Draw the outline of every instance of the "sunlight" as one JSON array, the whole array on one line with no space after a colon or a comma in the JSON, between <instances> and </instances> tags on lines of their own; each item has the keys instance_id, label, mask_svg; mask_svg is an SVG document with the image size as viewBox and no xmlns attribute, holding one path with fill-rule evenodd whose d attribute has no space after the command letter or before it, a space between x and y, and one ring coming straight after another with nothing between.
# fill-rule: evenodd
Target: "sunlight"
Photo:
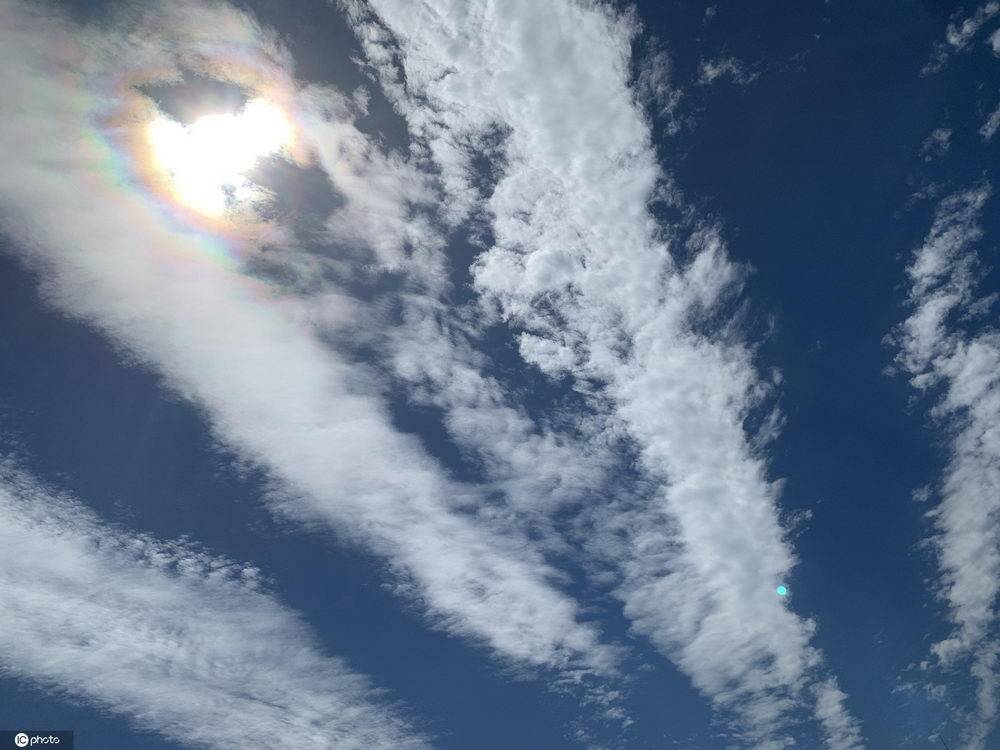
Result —
<instances>
[{"instance_id":1,"label":"sunlight","mask_svg":"<svg viewBox=\"0 0 1000 750\"><path fill-rule=\"evenodd\" d=\"M188 126L161 115L149 125L148 136L157 166L169 173L176 198L180 202L208 216L220 216L231 203L249 198L254 191L245 174L260 158L278 152L292 141L293 127L287 115L279 107L260 99L250 100L239 113L216 114L203 116Z\"/></svg>"}]
</instances>

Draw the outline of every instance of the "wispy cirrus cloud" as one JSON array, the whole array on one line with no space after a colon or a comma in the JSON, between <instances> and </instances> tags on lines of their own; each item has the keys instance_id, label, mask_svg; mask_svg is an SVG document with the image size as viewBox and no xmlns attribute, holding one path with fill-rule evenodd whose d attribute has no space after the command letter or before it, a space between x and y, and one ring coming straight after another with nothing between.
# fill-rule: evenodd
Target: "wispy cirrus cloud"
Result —
<instances>
[{"instance_id":1,"label":"wispy cirrus cloud","mask_svg":"<svg viewBox=\"0 0 1000 750\"><path fill-rule=\"evenodd\" d=\"M979 131L982 137L988 141L992 139L1000 127L1000 103L989 115L981 127Z\"/></svg>"},{"instance_id":2,"label":"wispy cirrus cloud","mask_svg":"<svg viewBox=\"0 0 1000 750\"><path fill-rule=\"evenodd\" d=\"M825 674L820 653L810 642L815 624L795 614L773 589L791 574L794 559L777 519L777 485L768 479L765 463L743 425L770 385L754 368L752 353L732 327L715 325L738 289L742 271L728 260L718 233L709 226L671 227L657 224L646 207L669 183L655 161L648 128L628 83L633 21L597 4L510 3L502 5L376 2L349 5L367 53L420 143L434 159L451 202L474 212L482 204L496 243L474 263L474 282L486 309L495 308L519 337L521 358L555 379L569 376L598 402L593 412L634 444L644 479L654 487L646 495L598 508L607 536L598 534L591 551L612 561L620 580L617 591L634 626L680 667L757 748L787 746L794 715L809 702L831 748L859 748L860 732L835 681ZM475 144L484 132L504 132L502 168L484 203L474 179Z\"/></svg>"},{"instance_id":3,"label":"wispy cirrus cloud","mask_svg":"<svg viewBox=\"0 0 1000 750\"><path fill-rule=\"evenodd\" d=\"M454 482L413 437L395 431L378 385L336 352L323 335L331 320L349 320L363 309L307 264L311 286L306 293L270 285L248 272L263 241L289 265L308 261L282 225L254 223L207 229L183 220L139 179L129 142L154 106L137 92L137 85L177 79L184 68L193 68L267 95L296 113L301 146L323 154L324 144L337 144L334 181L348 196L345 215L359 221L372 243L386 217L395 239L375 248L388 258L412 227L390 212L402 201L420 200L420 190L399 187L410 174L405 164L378 156L356 130L336 129L328 98L294 84L289 55L247 16L223 4L170 3L147 5L98 29L73 25L43 5L3 3L1 81L9 95L0 106L0 148L20 157L0 178L0 218L25 261L37 272L47 301L91 323L129 354L162 373L168 386L199 404L218 438L241 458L263 467L284 491L280 510L314 527L325 528L384 557L432 624L485 644L498 655L517 664L560 670L562 675L612 671L617 652L603 643L596 627L583 621L578 605L558 589L558 573L518 538L504 538L476 520L465 508L483 489Z\"/></svg>"},{"instance_id":4,"label":"wispy cirrus cloud","mask_svg":"<svg viewBox=\"0 0 1000 750\"><path fill-rule=\"evenodd\" d=\"M166 542L107 526L77 501L46 486L5 462L0 463L0 645L0 667L5 673L124 716L139 726L192 746L224 750L282 744L305 748L423 748L428 744L401 718L397 710L340 660L324 655L300 618L261 589L258 570L213 556L186 543Z\"/></svg>"},{"instance_id":5,"label":"wispy cirrus cloud","mask_svg":"<svg viewBox=\"0 0 1000 750\"><path fill-rule=\"evenodd\" d=\"M971 14L963 18L961 12L955 14L946 29L946 41L936 43L932 57L920 72L925 76L940 71L946 66L951 55L958 52L968 52L970 45L984 27L1000 14L1000 2L991 1L980 6ZM978 131L984 140L990 141L1000 127L1000 104L984 120ZM996 29L985 41L992 49L994 55L1000 55L1000 29Z\"/></svg>"},{"instance_id":6,"label":"wispy cirrus cloud","mask_svg":"<svg viewBox=\"0 0 1000 750\"><path fill-rule=\"evenodd\" d=\"M759 72L748 68L745 64L733 57L722 57L702 61L699 66L698 84L710 84L721 78L729 78L734 84L745 85L751 83L759 77Z\"/></svg>"},{"instance_id":7,"label":"wispy cirrus cloud","mask_svg":"<svg viewBox=\"0 0 1000 750\"><path fill-rule=\"evenodd\" d=\"M447 253L447 233L486 197L478 186L458 200L449 201L434 170L421 170L413 163L371 148L353 150L364 157L356 160L343 144L365 139L351 123L352 114L339 105L337 93L311 86L304 94L319 111L337 111L336 118L315 120L308 129L333 188L347 199L344 207L335 211L327 224L333 237L345 237L375 252L378 268L398 274L405 284L403 291L385 300L394 309L393 322L351 331L378 352L371 363L380 366L398 394L404 394L407 403L439 411L443 429L462 452L465 466L479 477L478 484L492 496L488 503L471 494L465 506L480 523L507 538L515 538L543 553L570 554L567 540L553 529L555 515L567 507L601 495L617 468L614 446L622 439L601 419L581 420L581 409L556 407L543 415L530 415L496 371L496 362L480 345L481 328L473 322L481 312L466 304L454 304L454 295L467 293L450 280L455 269ZM497 145L493 133L469 141L469 148L499 149L490 155L502 162L502 140ZM378 303L373 304L371 318L380 318ZM367 232L358 230L373 221Z\"/></svg>"},{"instance_id":8,"label":"wispy cirrus cloud","mask_svg":"<svg viewBox=\"0 0 1000 750\"><path fill-rule=\"evenodd\" d=\"M923 142L921 148L921 154L925 161L929 161L943 156L947 153L951 146L951 141L953 133L952 129L946 127L942 127L934 130Z\"/></svg>"},{"instance_id":9,"label":"wispy cirrus cloud","mask_svg":"<svg viewBox=\"0 0 1000 750\"><path fill-rule=\"evenodd\" d=\"M665 123L667 133L673 135L680 131L682 122L677 114L684 94L674 81L673 67L669 53L660 42L654 39L650 42L648 50L641 56L636 84L640 97Z\"/></svg>"},{"instance_id":10,"label":"wispy cirrus cloud","mask_svg":"<svg viewBox=\"0 0 1000 750\"><path fill-rule=\"evenodd\" d=\"M1000 12L1000 4L991 0L978 7L973 14L964 18L957 18L950 23L946 30L946 40L949 45L958 50L965 48L974 38L985 24Z\"/></svg>"},{"instance_id":11,"label":"wispy cirrus cloud","mask_svg":"<svg viewBox=\"0 0 1000 750\"><path fill-rule=\"evenodd\" d=\"M938 72L944 68L948 61L951 54L965 50L984 26L1000 12L1000 3L991 0L979 6L974 12L964 17L961 10L954 15L945 30L945 41L937 43L931 58L921 71L921 75L927 75Z\"/></svg>"},{"instance_id":12,"label":"wispy cirrus cloud","mask_svg":"<svg viewBox=\"0 0 1000 750\"><path fill-rule=\"evenodd\" d=\"M933 540L941 573L940 595L949 608L954 631L948 638L932 646L939 666L949 668L965 663L978 685L977 704L964 730L967 749L983 749L1000 707L996 598L1000 590L1000 528L997 521L1000 501L1000 333L982 320L996 302L996 295L984 296L976 291L983 268L975 248L984 235L980 217L993 191L985 184L947 196L938 204L931 229L907 268L909 315L891 336L898 349L896 364L919 393L936 398L931 417L950 436L948 463L934 492L940 503L928 514L936 528Z\"/></svg>"}]
</instances>

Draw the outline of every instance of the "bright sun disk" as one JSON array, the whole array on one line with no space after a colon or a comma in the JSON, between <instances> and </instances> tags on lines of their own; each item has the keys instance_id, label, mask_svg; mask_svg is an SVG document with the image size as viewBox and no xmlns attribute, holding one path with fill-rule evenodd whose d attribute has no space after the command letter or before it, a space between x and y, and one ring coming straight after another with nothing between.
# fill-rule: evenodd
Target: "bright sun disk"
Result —
<instances>
[{"instance_id":1,"label":"bright sun disk","mask_svg":"<svg viewBox=\"0 0 1000 750\"><path fill-rule=\"evenodd\" d=\"M238 113L205 115L187 126L162 115L149 124L148 135L156 165L170 175L174 192L178 201L206 215L217 216L223 214L230 202L244 200L253 195L253 185L244 174L262 157L276 153L291 143L293 128L288 116L278 107L262 99L253 99Z\"/></svg>"}]
</instances>

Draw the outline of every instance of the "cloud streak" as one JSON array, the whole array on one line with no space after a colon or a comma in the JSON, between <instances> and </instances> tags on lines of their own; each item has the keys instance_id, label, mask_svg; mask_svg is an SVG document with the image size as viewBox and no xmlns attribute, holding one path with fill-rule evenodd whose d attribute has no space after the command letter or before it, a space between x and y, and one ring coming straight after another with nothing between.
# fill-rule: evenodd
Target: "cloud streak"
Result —
<instances>
[{"instance_id":1,"label":"cloud streak","mask_svg":"<svg viewBox=\"0 0 1000 750\"><path fill-rule=\"evenodd\" d=\"M794 559L777 519L776 488L742 423L757 409L770 385L755 372L751 353L731 327L715 325L740 286L741 270L728 261L716 230L695 223L692 230L658 225L647 208L669 185L655 160L647 124L629 85L630 44L636 29L631 19L591 3L507 3L499 7L441 2L407 3L376 0L368 6L350 5L366 50L422 147L433 157L454 204L475 210L479 194L472 162L483 133L505 132L498 182L483 206L496 242L474 265L474 282L486 309L496 309L518 337L522 358L555 379L571 375L578 387L596 395L605 425L630 437L644 477L654 488L647 495L597 509L607 536L599 534L591 550L613 561L621 581L617 591L634 626L689 675L696 687L736 721L737 730L756 747L787 746L794 713L809 702L830 748L859 748L860 732L835 681L823 674L821 654L809 643L816 625L794 613L773 589L790 576Z\"/></svg>"},{"instance_id":2,"label":"cloud streak","mask_svg":"<svg viewBox=\"0 0 1000 750\"><path fill-rule=\"evenodd\" d=\"M950 437L948 462L936 491L941 501L930 514L935 527L934 543L941 573L939 593L948 606L954 630L948 638L935 644L932 651L941 667L950 668L965 661L978 684L977 705L964 734L967 749L983 749L1000 707L996 601L1000 588L1000 430L1000 333L981 320L997 300L977 294L977 284L983 269L974 247L984 238L980 215L992 194L990 188L984 185L950 195L938 204L931 229L907 268L909 315L892 336L898 348L896 364L919 393L936 398L931 415Z\"/></svg>"},{"instance_id":3,"label":"cloud streak","mask_svg":"<svg viewBox=\"0 0 1000 750\"><path fill-rule=\"evenodd\" d=\"M1000 103L988 116L979 131L984 140L989 141L993 138L1000 126Z\"/></svg>"},{"instance_id":4,"label":"cloud streak","mask_svg":"<svg viewBox=\"0 0 1000 750\"><path fill-rule=\"evenodd\" d=\"M298 252L282 226L253 224L208 231L181 218L140 183L127 142L135 123L150 115L151 104L136 93L135 84L176 79L180 68L190 65L265 94L296 111L303 139L313 145L331 135L318 126L332 117L291 81L291 60L266 32L228 6L173 4L151 7L137 18L126 17L119 33L76 27L36 6L3 3L2 83L10 95L0 107L0 149L21 156L0 178L1 219L22 257L38 272L44 296L56 306L93 324L131 355L162 373L168 386L201 406L217 437L241 458L263 466L283 490L280 510L312 526L328 529L387 558L403 588L435 625L485 644L500 656L523 665L561 670L563 676L612 671L616 652L602 643L596 627L582 621L578 606L557 588L558 573L516 538L504 539L476 521L465 509L481 490L454 482L414 439L395 430L377 387L325 342L316 312L337 289L326 286L307 299L251 276L245 269L259 256L261 238L294 263ZM363 155L367 144L341 139L340 144ZM343 295L338 302L347 318L358 309ZM359 212L383 209L358 197ZM233 48L242 51L238 62L225 56ZM197 15L197 29L188 28L192 13Z\"/></svg>"},{"instance_id":5,"label":"cloud streak","mask_svg":"<svg viewBox=\"0 0 1000 750\"><path fill-rule=\"evenodd\" d=\"M230 750L279 743L304 748L421 748L427 745L366 682L337 659L323 655L299 617L260 589L257 570L212 556L186 544L166 542L108 527L79 503L5 464L0 465L0 588L5 594L0 614L0 666L6 673L128 717L137 725L192 746Z\"/></svg>"}]
</instances>

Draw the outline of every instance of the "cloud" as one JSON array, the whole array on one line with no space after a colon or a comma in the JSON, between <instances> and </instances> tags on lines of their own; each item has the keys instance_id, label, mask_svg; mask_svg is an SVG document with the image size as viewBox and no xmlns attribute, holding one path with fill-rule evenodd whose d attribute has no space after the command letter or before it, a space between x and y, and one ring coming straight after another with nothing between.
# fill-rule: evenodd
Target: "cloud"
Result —
<instances>
[{"instance_id":1,"label":"cloud","mask_svg":"<svg viewBox=\"0 0 1000 750\"><path fill-rule=\"evenodd\" d=\"M134 87L152 81L173 80L186 65L243 85L294 111L305 144L322 153L324 142L345 150L334 158L338 186L371 178L373 190L398 189L400 200L422 200L420 187L400 187L410 173L402 162L377 158L350 128L337 129L329 98L295 86L287 53L247 17L227 6L174 3L152 5L105 31L71 25L41 5L3 4L0 78L8 95L0 105L0 150L20 155L0 176L0 216L14 248L39 275L43 296L53 305L93 324L132 357L162 373L168 387L199 404L217 437L241 459L261 465L282 488L281 512L385 556L404 589L434 625L473 639L517 664L562 670L562 675L612 671L617 652L602 643L596 627L582 621L578 605L557 588L558 573L520 539L496 535L467 511L485 489L454 482L413 437L395 431L379 386L328 344L323 335L330 316L350 319L363 308L325 280L323 265L312 269L310 293L270 284L247 270L273 256L291 265L307 259L283 227L251 217L222 226L197 224L164 202L137 164L135 133L154 108ZM398 201L363 196L363 183L350 192L345 215L365 218L364 230L378 252L393 253L393 242L378 247L376 214L381 211L391 232L410 232L394 211Z\"/></svg>"},{"instance_id":2,"label":"cloud","mask_svg":"<svg viewBox=\"0 0 1000 750\"><path fill-rule=\"evenodd\" d=\"M716 59L700 61L698 83L703 84L710 84L723 77L728 77L734 84L745 85L756 80L760 75L758 71L748 70L745 64L733 57L721 57Z\"/></svg>"},{"instance_id":3,"label":"cloud","mask_svg":"<svg viewBox=\"0 0 1000 750\"><path fill-rule=\"evenodd\" d=\"M346 206L335 211L328 224L332 236L371 247L374 236L378 269L398 273L406 290L387 299L391 315L374 304L369 317L399 319L390 324L380 324L350 335L361 336L375 353L369 362L387 373L387 387L413 404L441 414L441 427L461 451L464 469L475 473L489 499L472 495L465 507L486 528L549 555L579 559L565 535L556 530L556 514L602 496L618 468L614 449L623 436L610 431L604 419L582 417L589 408L584 398L531 415L503 377L486 373L500 369L489 353L480 350L481 332L473 322L482 312L454 302L455 292L445 233L466 218L473 205L480 207L487 194L474 174L468 195L454 201L447 197L434 169L425 164L424 169L373 148L344 148L345 143L368 140L354 128L336 93L311 86L300 98L311 100L313 112L324 112L306 128L334 189L346 199ZM502 128L462 144L485 152L495 176L503 173L505 141Z\"/></svg>"},{"instance_id":4,"label":"cloud","mask_svg":"<svg viewBox=\"0 0 1000 750\"><path fill-rule=\"evenodd\" d=\"M941 573L940 594L948 605L955 631L932 648L940 666L948 669L965 660L978 684L977 704L972 721L966 722L966 747L976 750L984 747L999 710L997 644L993 629L997 621L996 598L1000 591L1000 528L996 519L1000 513L1000 386L1000 333L980 320L995 302L996 295L982 297L976 291L982 270L974 246L984 237L980 217L992 191L985 185L950 195L938 204L931 229L907 269L910 286L908 298L909 315L891 337L898 348L896 364L920 393L937 395L932 415L950 439L949 461L935 493L941 501L931 513L935 528L934 543Z\"/></svg>"},{"instance_id":5,"label":"cloud","mask_svg":"<svg viewBox=\"0 0 1000 750\"><path fill-rule=\"evenodd\" d=\"M949 24L946 30L946 39L949 45L956 49L964 49L978 33L983 26L1000 11L1000 3L992 1L984 4L977 9L974 14L959 21L957 19Z\"/></svg>"},{"instance_id":6,"label":"cloud","mask_svg":"<svg viewBox=\"0 0 1000 750\"><path fill-rule=\"evenodd\" d=\"M603 431L603 422L586 423L575 416L571 430L536 421L513 402L501 381L482 372L486 366L482 356L469 345L469 341L442 312L436 315L426 309L428 304L411 301L404 314L406 318L391 346L395 371L412 388L412 397L417 403L431 404L443 410L445 427L459 444L473 452L483 463L483 470L492 480L491 486L504 494L509 510L544 524L556 511L571 503L598 492L607 482L614 465L609 450L615 438Z\"/></svg>"},{"instance_id":7,"label":"cloud","mask_svg":"<svg viewBox=\"0 0 1000 750\"><path fill-rule=\"evenodd\" d=\"M369 248L374 253L381 270L404 270L426 284L437 287L442 281L445 273L439 253L441 242L437 230L421 219L440 198L438 188L432 176L422 173L413 163L397 153L384 153L354 126L353 120L360 113L355 105L340 92L317 85L308 85L296 97L302 129L302 135L343 204L332 210L326 224L328 242L340 246Z\"/></svg>"},{"instance_id":8,"label":"cloud","mask_svg":"<svg viewBox=\"0 0 1000 750\"><path fill-rule=\"evenodd\" d=\"M323 655L299 617L261 589L255 569L212 556L185 543L167 542L111 528L77 502L4 463L0 465L0 587L4 592L4 606L0 610L0 667L7 673L125 716L138 725L192 746L233 750L279 743L304 748L418 748L426 745L368 685L339 660Z\"/></svg>"},{"instance_id":9,"label":"cloud","mask_svg":"<svg viewBox=\"0 0 1000 750\"><path fill-rule=\"evenodd\" d=\"M651 110L664 120L667 134L673 135L680 131L681 122L678 116L678 110L683 94L682 90L673 83L672 64L667 50L661 44L654 40L646 54L641 56L637 82L637 89L641 98Z\"/></svg>"},{"instance_id":10,"label":"cloud","mask_svg":"<svg viewBox=\"0 0 1000 750\"><path fill-rule=\"evenodd\" d=\"M960 11L954 15L945 30L945 41L937 43L931 58L921 71L921 75L927 75L942 70L947 63L951 54L965 50L986 23L1000 12L1000 2L991 0L977 8L973 14L963 18Z\"/></svg>"},{"instance_id":11,"label":"cloud","mask_svg":"<svg viewBox=\"0 0 1000 750\"><path fill-rule=\"evenodd\" d=\"M449 201L473 212L482 201L473 166L478 135L498 129L505 133L504 165L483 206L496 242L472 267L485 312L497 311L519 337L521 358L555 379L567 377L592 397L593 413L634 445L646 492L604 501L590 550L614 564L620 583L617 592L634 627L674 661L756 747L778 747L790 741L785 733L801 705L810 704L831 748L858 748L861 737L840 690L822 667L822 656L810 643L815 624L795 614L773 588L791 576L794 559L777 519L777 490L743 421L760 406L770 384L754 370L751 351L731 327L718 325L739 286L742 270L729 261L717 231L696 223L690 228L657 225L646 206L669 182L656 162L647 125L629 85L633 20L592 3L419 4L377 0L368 6L349 5L367 54L422 149L433 157Z\"/></svg>"},{"instance_id":12,"label":"cloud","mask_svg":"<svg viewBox=\"0 0 1000 750\"><path fill-rule=\"evenodd\" d=\"M925 161L929 161L935 158L939 158L947 153L950 148L953 131L949 128L936 128L924 141L921 147L921 153Z\"/></svg>"},{"instance_id":13,"label":"cloud","mask_svg":"<svg viewBox=\"0 0 1000 750\"><path fill-rule=\"evenodd\" d=\"M982 137L989 142L1000 128L1000 103L997 108L989 115L979 131Z\"/></svg>"}]
</instances>

